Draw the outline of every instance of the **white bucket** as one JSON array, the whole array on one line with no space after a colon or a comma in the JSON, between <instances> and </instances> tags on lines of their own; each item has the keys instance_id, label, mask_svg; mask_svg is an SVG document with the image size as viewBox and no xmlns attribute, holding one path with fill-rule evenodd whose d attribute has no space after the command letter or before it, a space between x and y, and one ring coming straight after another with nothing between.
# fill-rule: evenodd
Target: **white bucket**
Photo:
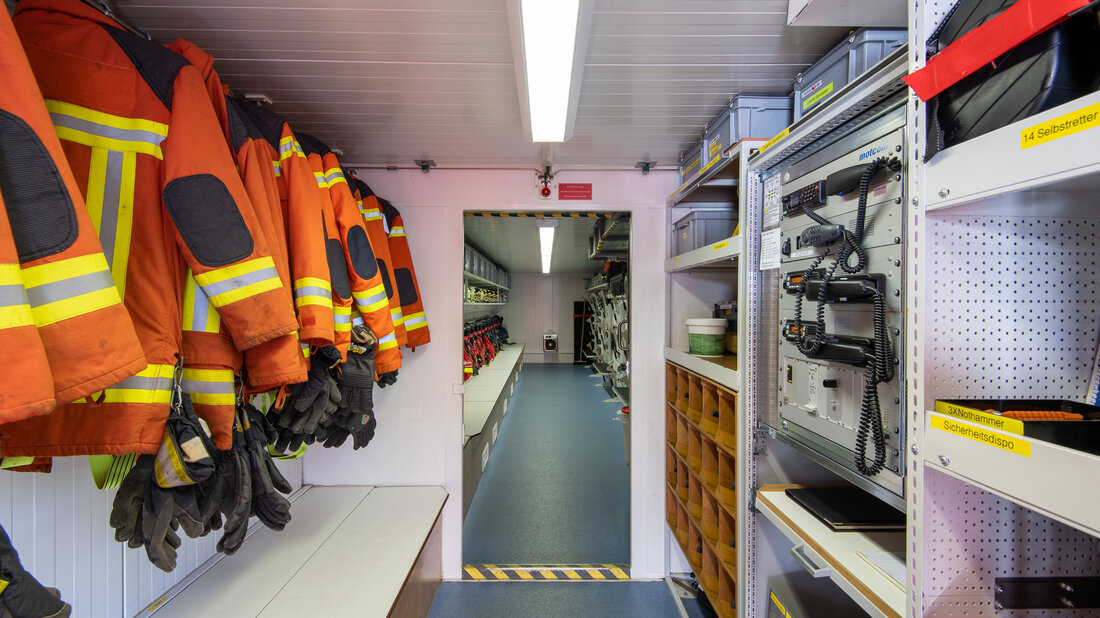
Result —
<instances>
[{"instance_id":1,"label":"white bucket","mask_svg":"<svg viewBox=\"0 0 1100 618\"><path fill-rule=\"evenodd\" d=\"M692 318L686 320L689 343L689 353L700 356L721 356L724 352L724 341L728 320L724 318Z\"/></svg>"}]
</instances>

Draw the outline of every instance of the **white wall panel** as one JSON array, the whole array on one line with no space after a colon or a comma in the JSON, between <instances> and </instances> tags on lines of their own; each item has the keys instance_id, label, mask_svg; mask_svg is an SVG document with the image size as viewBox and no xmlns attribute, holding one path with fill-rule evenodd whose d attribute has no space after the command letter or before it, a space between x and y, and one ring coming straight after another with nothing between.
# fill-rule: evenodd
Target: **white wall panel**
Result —
<instances>
[{"instance_id":1,"label":"white wall panel","mask_svg":"<svg viewBox=\"0 0 1100 618\"><path fill-rule=\"evenodd\" d=\"M501 313L512 342L527 343L524 356L525 362L555 362L572 363L574 349L573 302L584 299L585 277L578 275L525 275L512 275L510 302ZM558 333L559 355L551 361L542 350L543 337L544 333ZM537 247L532 247L531 251L537 251Z\"/></svg>"},{"instance_id":2,"label":"white wall panel","mask_svg":"<svg viewBox=\"0 0 1100 618\"><path fill-rule=\"evenodd\" d=\"M675 173L653 172L561 171L558 182L592 182L598 202L564 202L539 200L529 170L434 170L427 174L416 171L361 170L361 175L377 194L392 201L404 217L433 341L405 356L396 387L375 392L379 426L375 440L366 450L343 449L311 451L305 459L305 481L311 484L442 485L451 496L443 515L444 578L459 578L461 563L462 429L461 362L463 210L561 210L630 211L632 215L632 289L636 302L632 312L633 399L631 487L632 521L631 543L632 575L641 578L662 578L665 569L663 461L663 340L659 335L664 329L664 295L663 249L667 237L664 202L679 182Z\"/></svg>"}]
</instances>

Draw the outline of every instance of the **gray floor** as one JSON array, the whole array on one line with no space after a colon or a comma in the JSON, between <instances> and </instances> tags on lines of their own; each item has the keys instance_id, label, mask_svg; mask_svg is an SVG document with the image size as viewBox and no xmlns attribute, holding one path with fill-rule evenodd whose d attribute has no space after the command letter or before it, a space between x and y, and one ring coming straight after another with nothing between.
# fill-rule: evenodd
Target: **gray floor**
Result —
<instances>
[{"instance_id":1,"label":"gray floor","mask_svg":"<svg viewBox=\"0 0 1100 618\"><path fill-rule=\"evenodd\" d=\"M521 617L525 618L652 617L679 617L675 603L664 582L443 582L430 612L429 618L462 618Z\"/></svg>"},{"instance_id":2,"label":"gray floor","mask_svg":"<svg viewBox=\"0 0 1100 618\"><path fill-rule=\"evenodd\" d=\"M463 560L464 564L629 564L629 471L625 464L622 425L612 419L622 404L602 402L607 396L598 379L590 378L591 369L582 366L528 363L523 366L516 390L463 527Z\"/></svg>"}]
</instances>

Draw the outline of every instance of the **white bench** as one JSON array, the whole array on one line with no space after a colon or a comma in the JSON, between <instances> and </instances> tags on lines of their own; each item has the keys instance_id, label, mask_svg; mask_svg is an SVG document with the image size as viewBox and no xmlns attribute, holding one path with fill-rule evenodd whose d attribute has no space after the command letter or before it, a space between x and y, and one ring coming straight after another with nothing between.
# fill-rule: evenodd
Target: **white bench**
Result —
<instances>
[{"instance_id":1,"label":"white bench","mask_svg":"<svg viewBox=\"0 0 1100 618\"><path fill-rule=\"evenodd\" d=\"M507 344L496 356L490 364L480 369L478 374L465 382L463 405L465 435L463 453L463 518L471 503L483 471L488 462L500 423L506 411L523 363L524 344Z\"/></svg>"},{"instance_id":2,"label":"white bench","mask_svg":"<svg viewBox=\"0 0 1100 618\"><path fill-rule=\"evenodd\" d=\"M292 520L282 533L263 528L249 537L237 553L215 561L174 596L167 595L139 615L160 618L275 616L427 616L441 578L441 535L440 514L448 494L440 487L310 487L292 503Z\"/></svg>"}]
</instances>

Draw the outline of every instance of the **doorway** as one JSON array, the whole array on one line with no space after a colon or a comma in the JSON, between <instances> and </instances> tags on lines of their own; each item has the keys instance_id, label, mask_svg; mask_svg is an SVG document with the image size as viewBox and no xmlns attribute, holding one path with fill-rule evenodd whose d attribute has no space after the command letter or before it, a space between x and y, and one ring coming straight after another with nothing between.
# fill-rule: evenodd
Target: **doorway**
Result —
<instances>
[{"instance_id":1,"label":"doorway","mask_svg":"<svg viewBox=\"0 0 1100 618\"><path fill-rule=\"evenodd\" d=\"M463 472L463 578L472 580L629 579L630 542L629 406L630 398L629 305L629 212L464 212L465 261L463 266L464 364L465 369Z\"/></svg>"}]
</instances>

